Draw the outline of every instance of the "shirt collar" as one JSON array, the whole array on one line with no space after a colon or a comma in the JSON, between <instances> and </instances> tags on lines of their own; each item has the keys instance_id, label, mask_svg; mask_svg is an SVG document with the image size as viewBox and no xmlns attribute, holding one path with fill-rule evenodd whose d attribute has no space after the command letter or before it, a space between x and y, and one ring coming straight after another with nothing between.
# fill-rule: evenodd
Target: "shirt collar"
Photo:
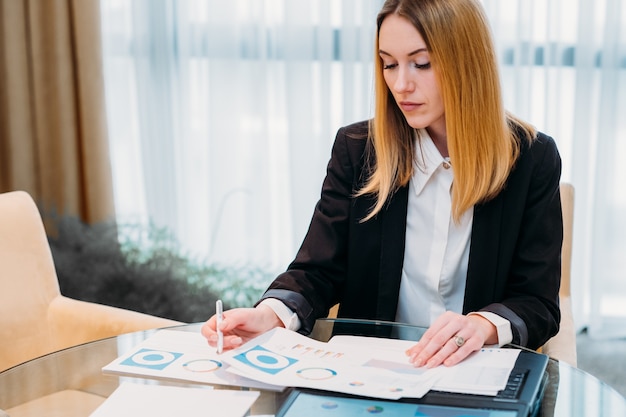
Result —
<instances>
[{"instance_id":1,"label":"shirt collar","mask_svg":"<svg viewBox=\"0 0 626 417\"><path fill-rule=\"evenodd\" d=\"M425 129L419 129L416 133L416 152L414 164L414 172L412 177L412 181L414 192L419 195L435 172L445 163L450 164L449 158L444 158L440 153L429 135Z\"/></svg>"}]
</instances>

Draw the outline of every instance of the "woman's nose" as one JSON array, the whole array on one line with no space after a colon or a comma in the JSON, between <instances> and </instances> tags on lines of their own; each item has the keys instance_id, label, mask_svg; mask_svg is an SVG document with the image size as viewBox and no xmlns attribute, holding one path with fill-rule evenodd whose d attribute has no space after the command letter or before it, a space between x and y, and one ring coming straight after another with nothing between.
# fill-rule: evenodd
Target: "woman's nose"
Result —
<instances>
[{"instance_id":1,"label":"woman's nose","mask_svg":"<svg viewBox=\"0 0 626 417\"><path fill-rule=\"evenodd\" d=\"M398 92L404 92L409 91L414 88L414 84L410 77L410 75L407 70L400 70L394 84L394 89Z\"/></svg>"}]
</instances>

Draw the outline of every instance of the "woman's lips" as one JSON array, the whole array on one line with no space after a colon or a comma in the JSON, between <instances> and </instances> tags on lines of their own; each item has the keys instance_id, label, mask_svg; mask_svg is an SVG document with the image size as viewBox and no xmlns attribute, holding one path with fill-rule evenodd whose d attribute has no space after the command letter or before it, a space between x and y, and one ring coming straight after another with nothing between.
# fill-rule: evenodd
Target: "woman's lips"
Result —
<instances>
[{"instance_id":1,"label":"woman's lips","mask_svg":"<svg viewBox=\"0 0 626 417\"><path fill-rule=\"evenodd\" d=\"M408 112L415 110L421 106L421 104L419 103L403 101L399 103L400 106L403 111Z\"/></svg>"}]
</instances>

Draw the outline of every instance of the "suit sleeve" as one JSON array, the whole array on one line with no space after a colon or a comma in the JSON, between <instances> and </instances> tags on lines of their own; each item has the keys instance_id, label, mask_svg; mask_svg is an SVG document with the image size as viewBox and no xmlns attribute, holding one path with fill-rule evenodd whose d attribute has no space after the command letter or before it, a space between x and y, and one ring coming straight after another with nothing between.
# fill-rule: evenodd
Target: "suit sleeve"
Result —
<instances>
[{"instance_id":1,"label":"suit sleeve","mask_svg":"<svg viewBox=\"0 0 626 417\"><path fill-rule=\"evenodd\" d=\"M561 168L561 160L554 142L551 138L541 134L528 152L527 161L520 162L532 165L531 175L526 179L518 181L511 186L525 189L526 193L516 192L517 196L524 195L516 202L520 211L517 238L513 246L509 271L502 301L488 306L483 309L500 315L511 322L513 337L513 343L535 349L541 346L559 330L560 313L558 296L561 270L561 248L563 236L561 204L559 191ZM516 216L511 216L507 221Z\"/></svg>"}]
</instances>

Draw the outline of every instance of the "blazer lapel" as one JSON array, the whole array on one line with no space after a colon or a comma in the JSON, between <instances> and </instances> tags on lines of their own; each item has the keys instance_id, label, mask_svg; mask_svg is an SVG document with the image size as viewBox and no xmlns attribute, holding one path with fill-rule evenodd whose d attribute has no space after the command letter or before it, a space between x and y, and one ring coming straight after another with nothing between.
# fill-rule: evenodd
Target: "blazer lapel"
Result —
<instances>
[{"instance_id":1,"label":"blazer lapel","mask_svg":"<svg viewBox=\"0 0 626 417\"><path fill-rule=\"evenodd\" d=\"M403 264L406 232L406 222L408 199L408 187L406 186L396 191L387 208L381 215L381 252L378 295L377 316L382 320L395 320Z\"/></svg>"},{"instance_id":2,"label":"blazer lapel","mask_svg":"<svg viewBox=\"0 0 626 417\"><path fill-rule=\"evenodd\" d=\"M468 313L488 305L492 302L494 295L500 244L499 240L503 209L503 204L501 195L489 202L475 207L471 237L469 260L463 312Z\"/></svg>"}]
</instances>

